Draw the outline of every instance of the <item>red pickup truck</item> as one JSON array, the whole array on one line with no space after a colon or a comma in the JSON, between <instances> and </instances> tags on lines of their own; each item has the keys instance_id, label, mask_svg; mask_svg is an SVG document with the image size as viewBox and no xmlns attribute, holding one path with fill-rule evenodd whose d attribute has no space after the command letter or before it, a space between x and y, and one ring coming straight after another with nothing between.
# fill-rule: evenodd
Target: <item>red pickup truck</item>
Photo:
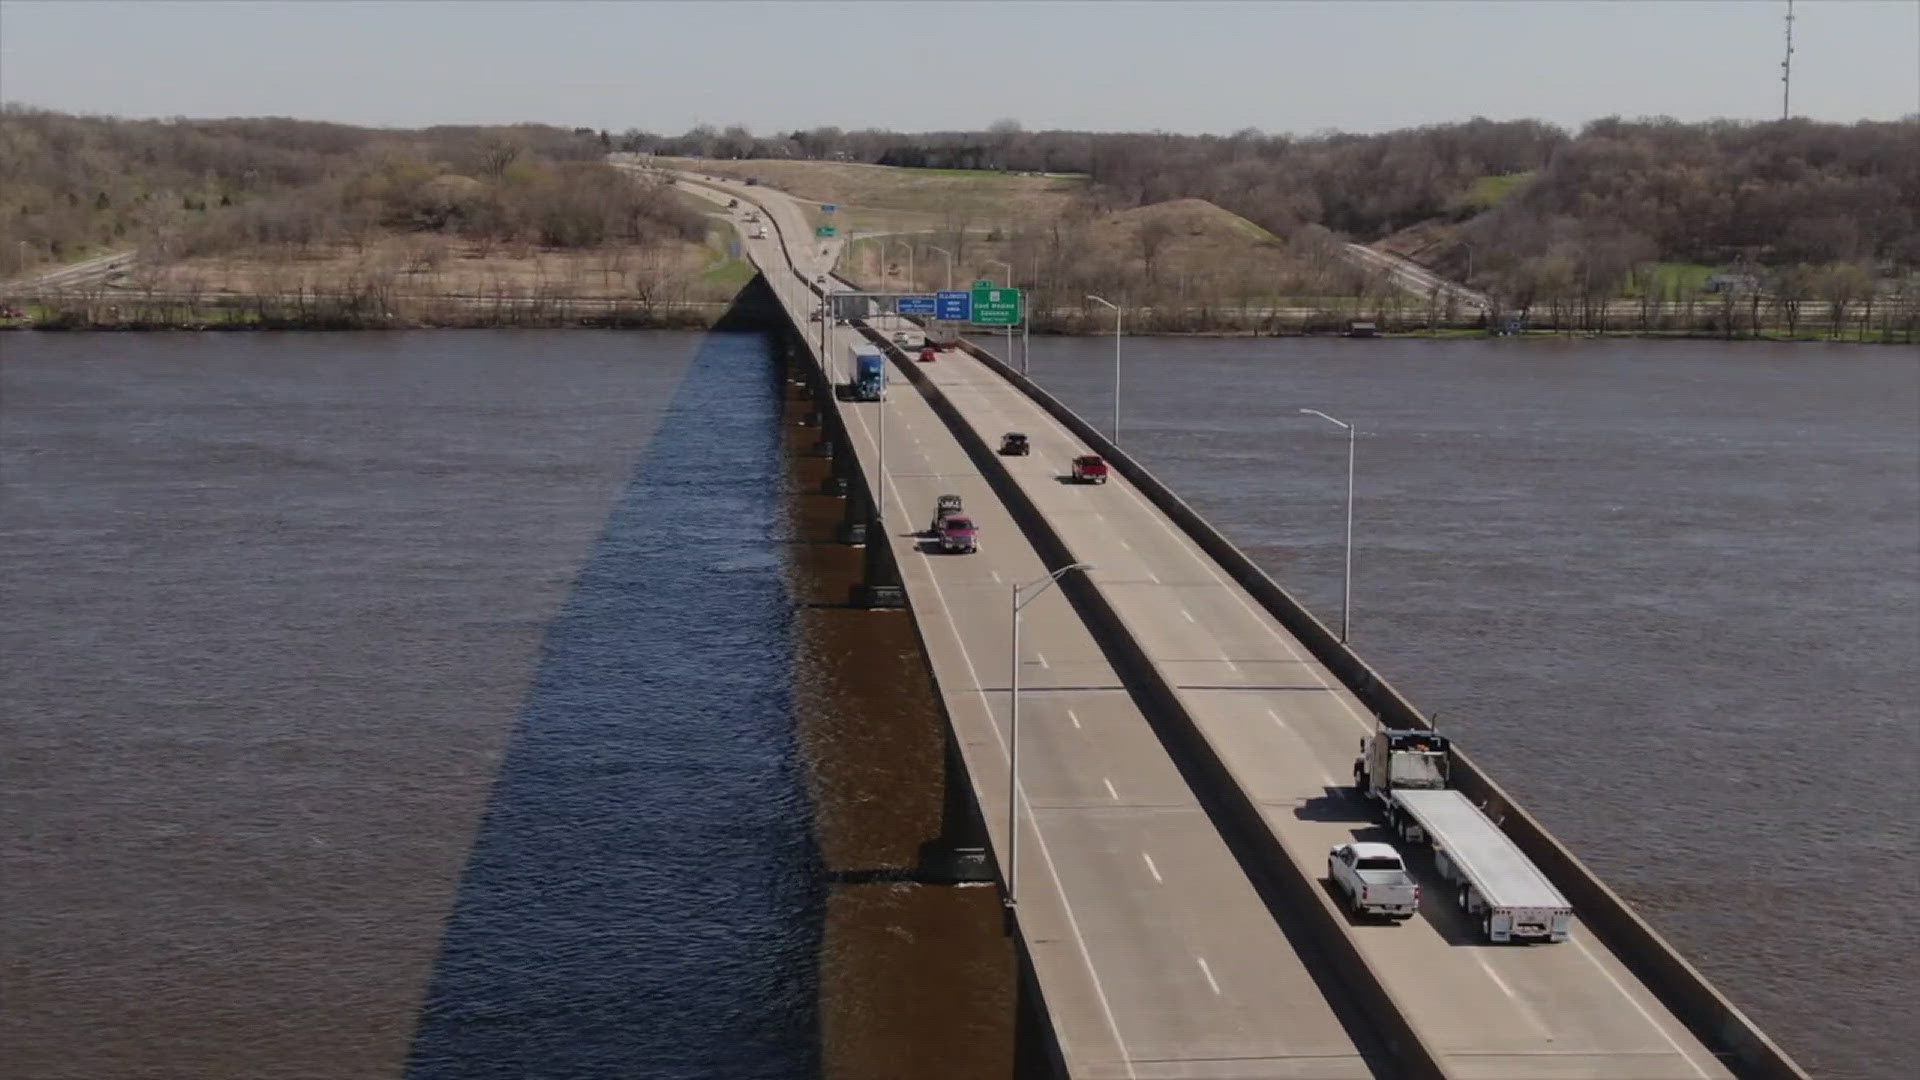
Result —
<instances>
[{"instance_id":1,"label":"red pickup truck","mask_svg":"<svg viewBox=\"0 0 1920 1080\"><path fill-rule=\"evenodd\" d=\"M1079 483L1090 483L1105 484L1108 478L1108 465L1099 455L1086 455L1075 458L1072 463L1072 481Z\"/></svg>"},{"instance_id":2,"label":"red pickup truck","mask_svg":"<svg viewBox=\"0 0 1920 1080\"><path fill-rule=\"evenodd\" d=\"M942 551L949 553L972 553L978 550L977 528L969 517L955 515L947 517L941 522L939 530L939 544Z\"/></svg>"}]
</instances>

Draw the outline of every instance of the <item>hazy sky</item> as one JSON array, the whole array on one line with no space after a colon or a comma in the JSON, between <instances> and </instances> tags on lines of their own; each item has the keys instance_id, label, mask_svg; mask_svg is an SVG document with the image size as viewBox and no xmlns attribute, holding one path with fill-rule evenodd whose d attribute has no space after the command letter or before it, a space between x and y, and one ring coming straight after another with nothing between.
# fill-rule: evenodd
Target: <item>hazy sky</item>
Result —
<instances>
[{"instance_id":1,"label":"hazy sky","mask_svg":"<svg viewBox=\"0 0 1920 1080\"><path fill-rule=\"evenodd\" d=\"M906 130L976 128L1009 116L1031 129L1308 132L1327 128L1366 131L1473 117L1536 117L1571 126L1605 114L1764 118L1778 115L1785 0L1590 2L1586 0L1359 2L920 2L818 3L453 2L195 2L80 0L0 0L0 99L62 110L135 116L282 115L376 125L537 121L569 126L678 132L698 122L744 123L759 133L825 124ZM1889 119L1920 112L1920 0L1800 0L1796 7L1793 112L1826 120Z\"/></svg>"}]
</instances>

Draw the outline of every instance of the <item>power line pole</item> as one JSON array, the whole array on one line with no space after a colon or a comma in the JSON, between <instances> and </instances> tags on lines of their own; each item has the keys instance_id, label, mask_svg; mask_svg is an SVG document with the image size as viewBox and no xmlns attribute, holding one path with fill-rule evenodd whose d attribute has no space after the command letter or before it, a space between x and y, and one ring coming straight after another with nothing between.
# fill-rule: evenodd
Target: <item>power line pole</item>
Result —
<instances>
[{"instance_id":1,"label":"power line pole","mask_svg":"<svg viewBox=\"0 0 1920 1080\"><path fill-rule=\"evenodd\" d=\"M1783 90L1781 119L1785 120L1790 118L1790 96L1791 58L1793 54L1793 25L1795 18L1793 11L1793 0L1787 0L1787 12L1785 18L1785 54L1781 63Z\"/></svg>"}]
</instances>

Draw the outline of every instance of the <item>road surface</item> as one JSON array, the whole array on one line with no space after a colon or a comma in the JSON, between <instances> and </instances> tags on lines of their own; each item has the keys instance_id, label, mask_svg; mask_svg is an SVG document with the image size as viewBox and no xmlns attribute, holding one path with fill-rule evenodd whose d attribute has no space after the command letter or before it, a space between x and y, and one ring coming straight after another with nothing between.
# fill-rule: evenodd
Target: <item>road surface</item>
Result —
<instances>
[{"instance_id":1,"label":"road surface","mask_svg":"<svg viewBox=\"0 0 1920 1080\"><path fill-rule=\"evenodd\" d=\"M1116 690L1056 690L1023 697L1023 785L1048 856L1021 877L1023 920L1037 955L1074 941L1113 1037L1101 1055L1075 1057L1137 1075L1336 1075L1329 1053L1337 1031L1296 958L1275 959L1275 930L1129 700ZM1032 456L1002 459L1121 615L1302 873L1324 879L1326 851L1343 841L1379 837L1373 814L1349 793L1352 759L1372 720L1354 697L1139 492L1117 475L1100 487L1063 482L1080 441L1011 384L963 353L921 367L991 444L1006 430L1029 434ZM1481 1080L1684 1080L1731 1075L1582 925L1565 945L1483 945L1427 862L1414 860L1423 877L1422 915L1402 925L1349 924L1346 930L1451 1076ZM989 818L1005 818L1004 706L1007 587L1045 572L925 401L899 382L888 400L887 521L943 688ZM1117 685L1070 608L1054 593L1029 607L1023 682L1062 688ZM908 535L944 490L961 493L984 529L982 555L928 557ZM806 228L798 208L777 192L747 187L729 193L761 202L782 231ZM864 467L875 470L876 405L851 406ZM1260 1052L1270 1059L1233 1073L1190 1072L1205 1056ZM775 250L774 237L754 258L802 306ZM819 278L829 256L808 244L795 251L801 274ZM1188 1055L1180 1069L1136 1071L1171 1054ZM1071 960L1054 955L1041 976L1062 980ZM1268 1063L1312 1061L1311 1072L1276 1072ZM1055 1013L1069 1031L1084 1032L1090 1020ZM1235 1016L1208 1018L1208 996ZM1255 961L1221 971L1236 952Z\"/></svg>"}]
</instances>

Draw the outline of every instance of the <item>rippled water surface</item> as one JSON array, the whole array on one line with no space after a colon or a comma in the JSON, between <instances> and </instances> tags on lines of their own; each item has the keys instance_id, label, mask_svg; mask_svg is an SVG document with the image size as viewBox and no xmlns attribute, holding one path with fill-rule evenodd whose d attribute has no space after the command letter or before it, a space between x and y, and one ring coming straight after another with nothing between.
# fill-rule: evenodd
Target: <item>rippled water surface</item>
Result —
<instances>
[{"instance_id":1,"label":"rippled water surface","mask_svg":"<svg viewBox=\"0 0 1920 1080\"><path fill-rule=\"evenodd\" d=\"M0 335L0 666L7 712L0 775L1 1073L36 1078L806 1076L821 1068L820 969L898 991L918 960L819 956L828 903L794 742L791 695L842 638L797 647L777 549L783 517L765 342L733 334ZM1807 1063L1826 1076L1900 1077L1911 1057L1920 858L1915 851L1920 543L1920 362L1895 350L1709 344L1127 340L1125 441L1325 618L1338 619L1345 448L1340 431L1296 410L1314 407L1360 424L1356 645ZM1110 341L1036 340L1036 372L1089 416L1110 415ZM823 1026L851 1060L889 1057L849 1025L891 1031L873 994ZM843 940L893 942L909 921L897 915L840 929ZM895 1024L938 1028L955 1013L931 1002Z\"/></svg>"},{"instance_id":2,"label":"rippled water surface","mask_svg":"<svg viewBox=\"0 0 1920 1080\"><path fill-rule=\"evenodd\" d=\"M788 709L792 643L779 555L775 392L762 338L719 334L437 333L433 334L8 336L4 339L4 523L0 523L1 648L7 706L4 811L5 1074L26 1077L795 1077L817 1072L816 956L823 897Z\"/></svg>"},{"instance_id":3,"label":"rippled water surface","mask_svg":"<svg viewBox=\"0 0 1920 1080\"><path fill-rule=\"evenodd\" d=\"M1916 1059L1915 910L1920 910L1920 785L1920 361L1911 350L1734 343L1125 339L1122 348L1122 437L1143 462L1330 624L1340 619L1347 444L1339 428L1297 410L1312 407L1358 425L1354 645L1671 938L1731 997L1821 1076L1903 1077ZM1112 416L1112 339L1035 339L1033 373L1104 430Z\"/></svg>"}]
</instances>

